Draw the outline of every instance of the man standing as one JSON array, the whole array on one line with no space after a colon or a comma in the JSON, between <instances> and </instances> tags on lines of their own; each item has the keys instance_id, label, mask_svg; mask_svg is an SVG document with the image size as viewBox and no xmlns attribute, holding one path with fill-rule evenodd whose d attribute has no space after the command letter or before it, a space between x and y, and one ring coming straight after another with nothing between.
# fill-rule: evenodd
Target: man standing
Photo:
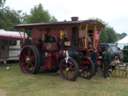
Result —
<instances>
[{"instance_id":1,"label":"man standing","mask_svg":"<svg viewBox=\"0 0 128 96\"><path fill-rule=\"evenodd\" d=\"M103 74L104 78L105 78L109 77L111 73L110 74L111 64L112 58L110 50L110 48L106 48L108 47L104 48L102 56L103 58Z\"/></svg>"}]
</instances>

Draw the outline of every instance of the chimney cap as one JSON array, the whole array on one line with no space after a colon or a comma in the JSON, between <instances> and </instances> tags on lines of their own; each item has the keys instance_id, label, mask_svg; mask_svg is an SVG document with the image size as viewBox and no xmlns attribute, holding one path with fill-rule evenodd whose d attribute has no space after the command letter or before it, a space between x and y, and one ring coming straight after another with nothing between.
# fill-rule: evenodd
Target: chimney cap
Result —
<instances>
[{"instance_id":1,"label":"chimney cap","mask_svg":"<svg viewBox=\"0 0 128 96\"><path fill-rule=\"evenodd\" d=\"M72 19L70 20L74 21L78 21L79 18L76 16L74 16L70 18Z\"/></svg>"}]
</instances>

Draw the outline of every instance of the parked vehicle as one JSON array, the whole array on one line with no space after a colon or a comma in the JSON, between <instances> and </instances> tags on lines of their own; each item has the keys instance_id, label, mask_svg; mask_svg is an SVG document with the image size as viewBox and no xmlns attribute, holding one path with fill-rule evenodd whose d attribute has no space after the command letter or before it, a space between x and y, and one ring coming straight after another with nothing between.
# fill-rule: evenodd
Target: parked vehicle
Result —
<instances>
[{"instance_id":1,"label":"parked vehicle","mask_svg":"<svg viewBox=\"0 0 128 96\"><path fill-rule=\"evenodd\" d=\"M15 27L18 29L22 29L27 30L25 31L29 33L29 38L32 38L24 41L23 47L20 54L20 60L19 58L21 70L25 73L35 74L41 71L45 72L50 71L54 72L59 70L59 72L62 78L69 80L76 80L79 74L80 75L87 79L89 79L93 77L95 73L95 58L91 58L97 56L94 54L97 54L96 51L99 45L99 36L104 27L104 25L100 22L96 20L88 20L78 21L78 17L73 17L71 21L58 22L46 23L20 24ZM91 54L94 53L93 55Z\"/></svg>"},{"instance_id":2,"label":"parked vehicle","mask_svg":"<svg viewBox=\"0 0 128 96\"><path fill-rule=\"evenodd\" d=\"M7 61L12 60L18 60L19 59L20 49L21 51L21 47L20 43L21 45L21 40L22 40L24 36L25 39L26 37L25 35L25 38L23 33L24 32L19 32L21 33L14 31L10 31L0 30L0 62L6 63Z\"/></svg>"}]
</instances>

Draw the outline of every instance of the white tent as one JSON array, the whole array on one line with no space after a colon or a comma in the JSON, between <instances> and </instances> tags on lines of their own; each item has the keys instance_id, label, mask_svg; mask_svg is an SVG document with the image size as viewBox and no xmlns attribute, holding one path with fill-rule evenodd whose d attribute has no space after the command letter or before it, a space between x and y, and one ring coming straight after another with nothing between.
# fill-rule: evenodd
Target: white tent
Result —
<instances>
[{"instance_id":1,"label":"white tent","mask_svg":"<svg viewBox=\"0 0 128 96\"><path fill-rule=\"evenodd\" d=\"M123 47L128 45L128 36L125 36L125 37L118 41L116 43L119 48L121 49L125 48Z\"/></svg>"},{"instance_id":2,"label":"white tent","mask_svg":"<svg viewBox=\"0 0 128 96\"><path fill-rule=\"evenodd\" d=\"M2 29L0 29L0 39L22 39L27 37L27 33L26 35L24 32L12 31L6 31Z\"/></svg>"}]
</instances>

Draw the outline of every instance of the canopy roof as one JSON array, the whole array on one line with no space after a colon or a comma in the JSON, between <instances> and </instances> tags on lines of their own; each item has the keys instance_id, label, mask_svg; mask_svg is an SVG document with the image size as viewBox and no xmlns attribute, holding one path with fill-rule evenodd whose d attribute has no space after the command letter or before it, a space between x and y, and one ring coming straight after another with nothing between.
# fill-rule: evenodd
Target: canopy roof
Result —
<instances>
[{"instance_id":1,"label":"canopy roof","mask_svg":"<svg viewBox=\"0 0 128 96\"><path fill-rule=\"evenodd\" d=\"M25 32L12 31L6 31L2 29L0 29L0 39L5 40L9 40L11 39L18 40L25 38L23 37L27 38L27 34L23 33Z\"/></svg>"},{"instance_id":2,"label":"canopy roof","mask_svg":"<svg viewBox=\"0 0 128 96\"><path fill-rule=\"evenodd\" d=\"M125 36L124 38L116 42L117 46L121 49L123 49L125 45L126 47L128 44L128 36Z\"/></svg>"},{"instance_id":3,"label":"canopy roof","mask_svg":"<svg viewBox=\"0 0 128 96\"><path fill-rule=\"evenodd\" d=\"M117 43L128 43L128 36L125 36L124 38L116 42Z\"/></svg>"}]
</instances>

